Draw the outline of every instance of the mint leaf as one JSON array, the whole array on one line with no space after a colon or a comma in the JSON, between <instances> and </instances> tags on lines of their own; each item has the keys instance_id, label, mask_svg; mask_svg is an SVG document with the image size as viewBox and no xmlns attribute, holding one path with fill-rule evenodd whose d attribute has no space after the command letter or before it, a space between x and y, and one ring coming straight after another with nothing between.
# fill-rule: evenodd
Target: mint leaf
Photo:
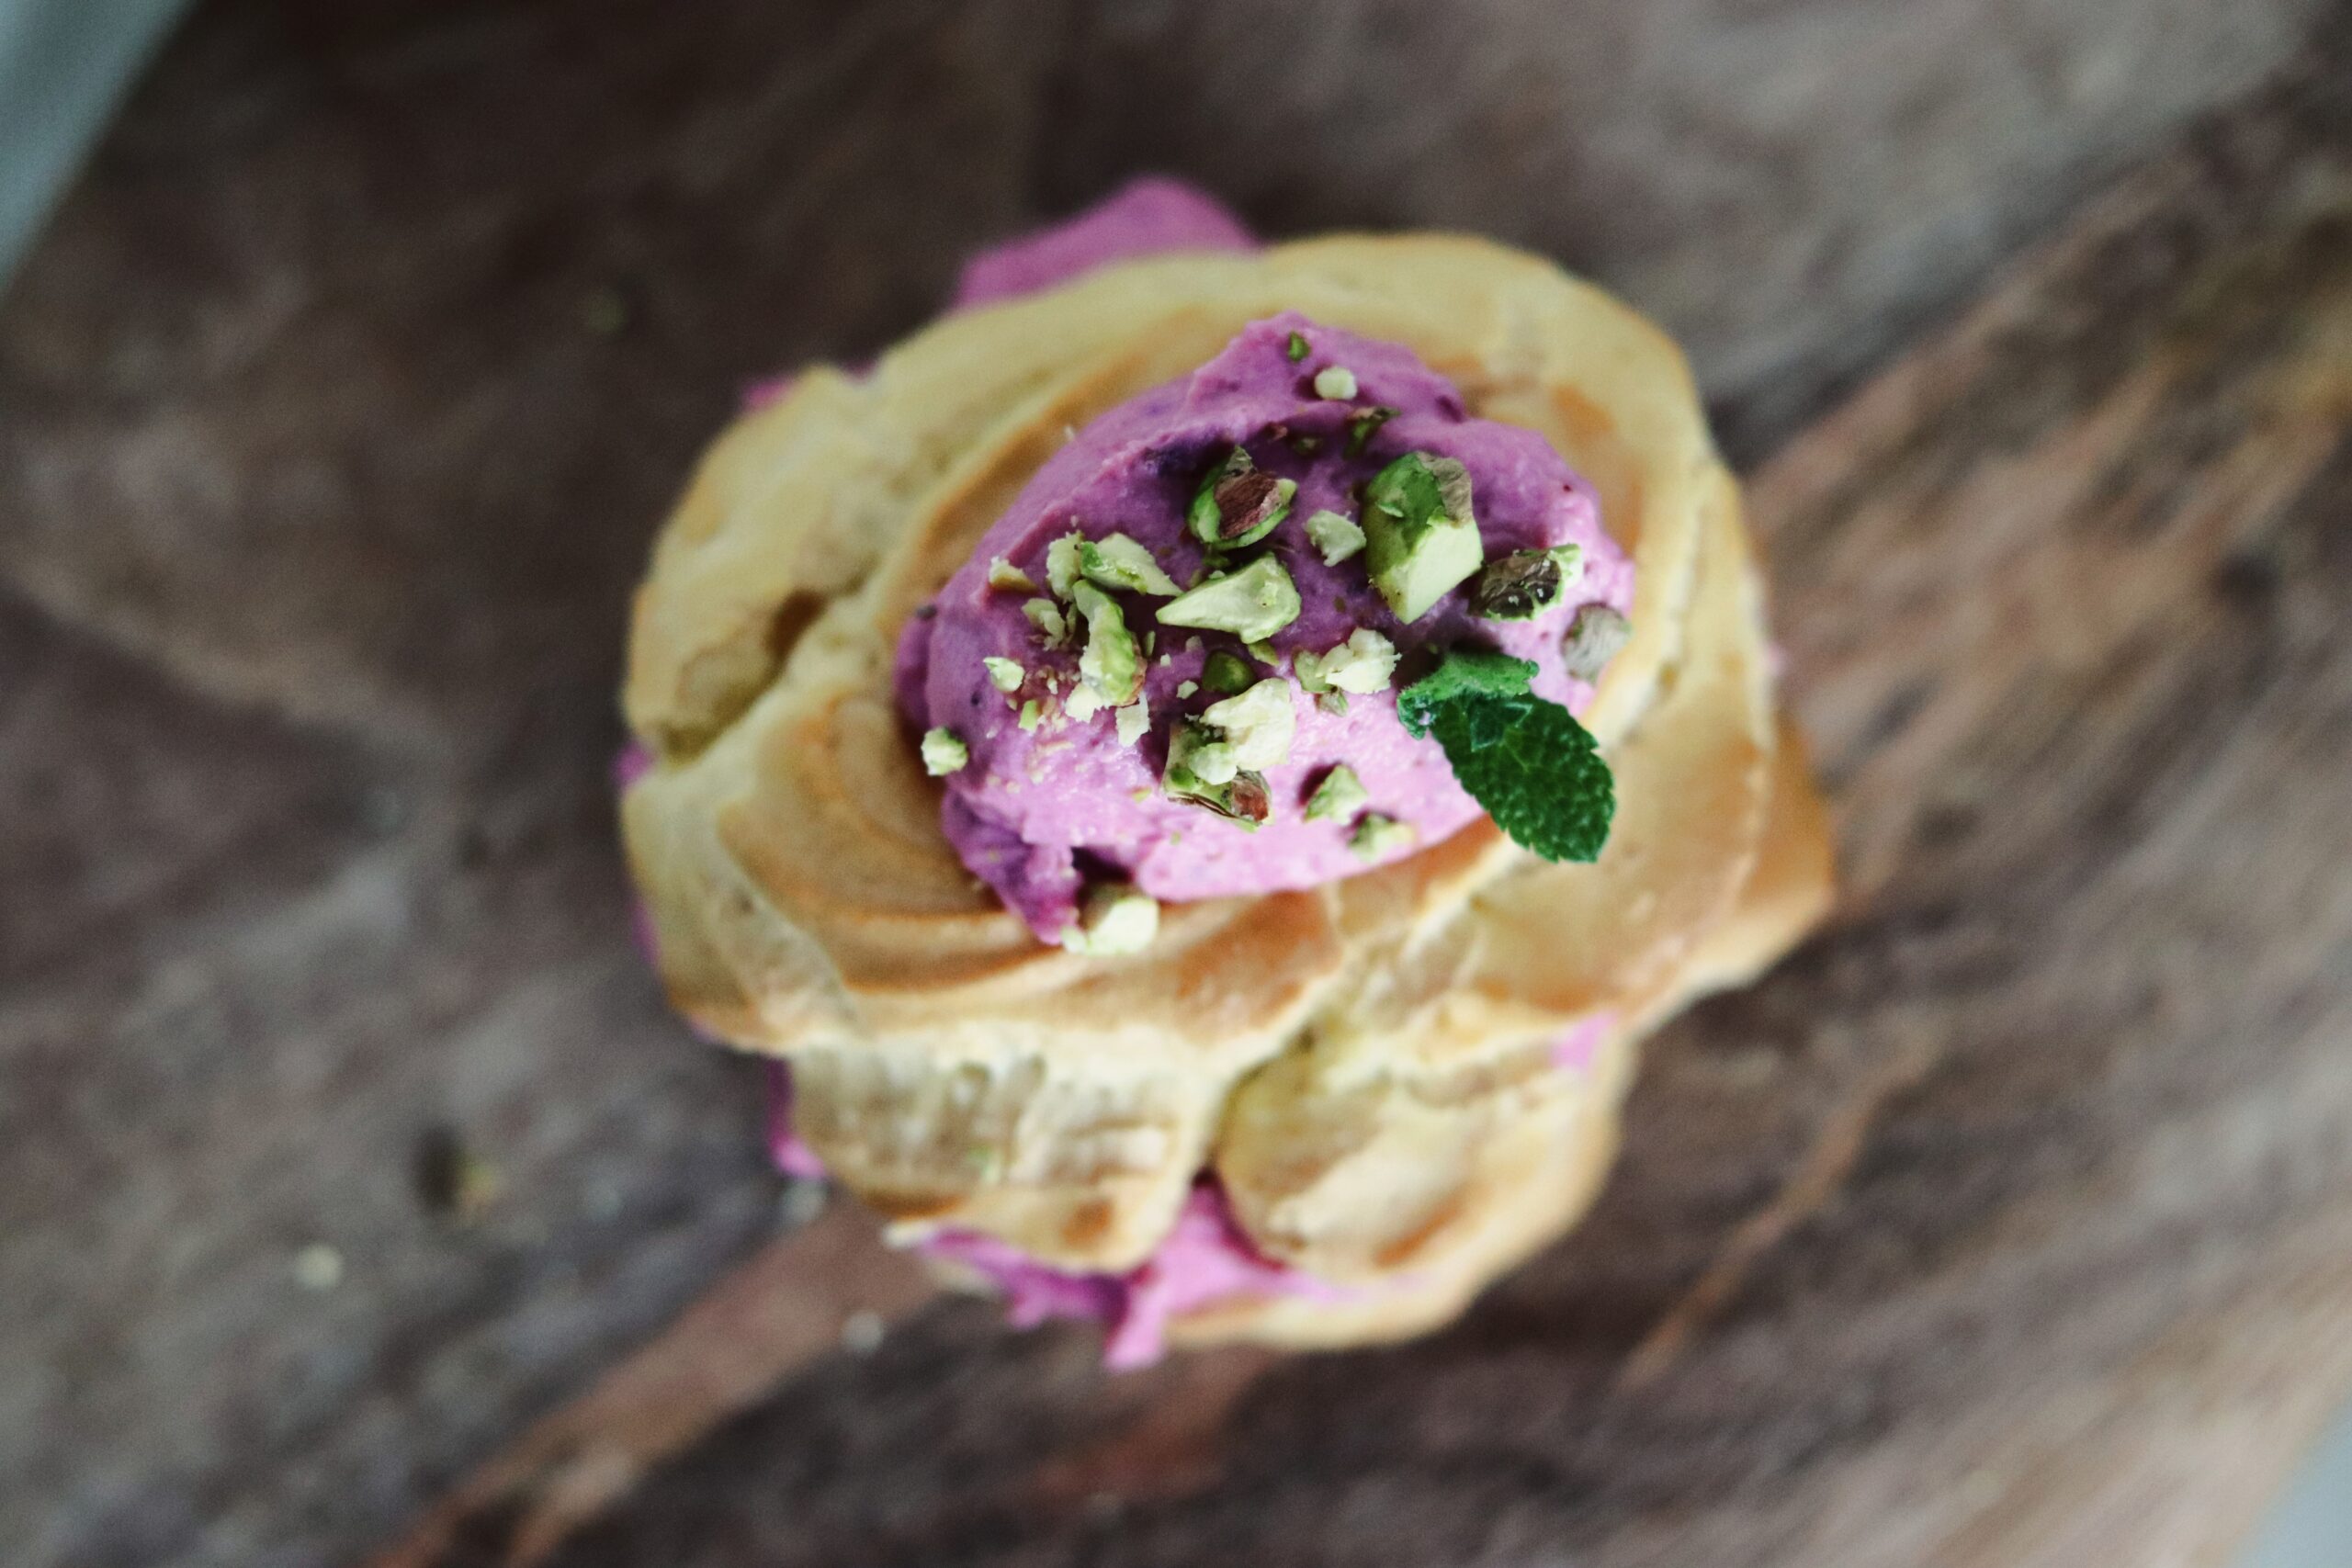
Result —
<instances>
[{"instance_id":1,"label":"mint leaf","mask_svg":"<svg viewBox=\"0 0 2352 1568\"><path fill-rule=\"evenodd\" d=\"M1408 733L1418 739L1429 733L1439 707L1468 698L1482 697L1528 704L1537 701L1528 690L1538 665L1500 652L1459 649L1448 652L1433 672L1402 690L1398 699L1398 713Z\"/></svg>"},{"instance_id":2,"label":"mint leaf","mask_svg":"<svg viewBox=\"0 0 2352 1568\"><path fill-rule=\"evenodd\" d=\"M1399 694L1398 716L1414 737L1434 734L1460 783L1515 843L1547 861L1591 862L1606 842L1614 807L1613 778L1590 735L1566 708L1533 696L1528 686L1537 666L1504 654L1465 649L1450 652L1435 671Z\"/></svg>"}]
</instances>

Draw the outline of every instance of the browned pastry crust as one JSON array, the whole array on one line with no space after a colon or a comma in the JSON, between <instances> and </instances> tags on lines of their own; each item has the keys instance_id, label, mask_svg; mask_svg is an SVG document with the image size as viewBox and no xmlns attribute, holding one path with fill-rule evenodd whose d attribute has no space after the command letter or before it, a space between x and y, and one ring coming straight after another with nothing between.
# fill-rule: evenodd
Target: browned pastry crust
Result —
<instances>
[{"instance_id":1,"label":"browned pastry crust","mask_svg":"<svg viewBox=\"0 0 2352 1568\"><path fill-rule=\"evenodd\" d=\"M1829 892L1826 826L1801 757L1773 716L1763 611L1734 485L1713 453L1680 355L1626 307L1539 260L1472 239L1326 239L1246 255L1194 255L1119 265L1046 294L948 318L898 347L862 380L820 369L718 442L662 536L638 603L625 705L657 764L625 799L628 846L677 1005L722 1038L793 1060L800 1135L904 1237L944 1224L989 1233L1057 1267L1115 1270L1152 1250L1204 1165L1222 1178L1239 1224L1266 1253L1355 1292L1340 1302L1234 1303L1185 1320L1179 1337L1317 1345L1397 1336L1445 1320L1489 1278L1575 1220L1605 1172L1637 1037L1694 994L1766 965L1821 914ZM1042 945L962 868L940 830L937 796L891 704L896 636L1071 428L1212 356L1242 324L1284 309L1407 345L1456 382L1474 413L1537 429L1600 491L1604 522L1638 565L1633 635L1587 716L1618 775L1621 807L1597 865L1544 865L1482 825L1385 868L1319 890L1174 908L1144 953L1085 958ZM1552 1042L1593 1020L1600 1038L1585 1067L1555 1066Z\"/></svg>"}]
</instances>

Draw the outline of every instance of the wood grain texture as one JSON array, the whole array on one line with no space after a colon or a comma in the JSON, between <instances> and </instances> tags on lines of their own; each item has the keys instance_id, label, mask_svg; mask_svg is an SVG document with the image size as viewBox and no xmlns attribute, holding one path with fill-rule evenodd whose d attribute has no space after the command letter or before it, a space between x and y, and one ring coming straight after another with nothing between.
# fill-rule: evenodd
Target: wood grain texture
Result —
<instances>
[{"instance_id":1,"label":"wood grain texture","mask_svg":"<svg viewBox=\"0 0 2352 1568\"><path fill-rule=\"evenodd\" d=\"M1209 175L1271 228L1442 220L1535 240L1595 266L1677 321L1752 450L2110 165L2291 52L2312 4L1917 0L1893 30L1879 5L1484 6L1448 39L1410 6L1325 6L1292 79L1232 53L1238 8L1011 5L217 0L178 41L0 309L0 1555L30 1567L355 1562L770 1244L777 1225L752 1075L683 1037L629 951L605 785L621 609L655 519L742 378L808 355L866 353L931 310L961 253L1147 160ZM1008 1337L978 1303L924 1308L869 1358L827 1357L659 1474L567 1555L582 1562L1783 1561L2058 1561L2069 1529L2177 1523L2184 1552L2226 1532L2331 1388L2343 1325L2343 895L2333 887L2346 740L2341 362L2313 324L2342 321L2342 106L2309 86L2135 186L2097 232L1775 466L1764 481L1798 694L1841 792L1859 897L1841 931L1757 995L1716 1006L1662 1045L1635 1111L1634 1159L1593 1227L1430 1346L1276 1368L1217 1359L1106 1384L1083 1334ZM497 1169L494 1201L442 1213L414 1168L453 1136ZM1477 110L1396 132L1391 87L1435 77ZM298 1282L306 1247L341 1258L334 1289Z\"/></svg>"},{"instance_id":2,"label":"wood grain texture","mask_svg":"<svg viewBox=\"0 0 2352 1568\"><path fill-rule=\"evenodd\" d=\"M762 1249L721 1280L653 1340L608 1371L589 1392L535 1424L441 1501L391 1549L372 1560L378 1568L467 1568L470 1563L526 1568L544 1561L574 1530L627 1495L645 1474L735 1414L763 1402L781 1381L829 1352L867 1353L887 1335L890 1322L932 1294L932 1282L913 1259L877 1245L875 1215L838 1203L820 1218Z\"/></svg>"}]
</instances>

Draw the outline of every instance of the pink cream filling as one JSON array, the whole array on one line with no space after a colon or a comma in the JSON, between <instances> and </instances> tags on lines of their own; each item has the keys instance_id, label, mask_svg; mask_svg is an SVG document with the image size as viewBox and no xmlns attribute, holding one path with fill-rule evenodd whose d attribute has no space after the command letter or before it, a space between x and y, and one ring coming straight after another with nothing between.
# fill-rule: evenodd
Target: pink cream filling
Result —
<instances>
[{"instance_id":1,"label":"pink cream filling","mask_svg":"<svg viewBox=\"0 0 2352 1568\"><path fill-rule=\"evenodd\" d=\"M1076 1272L1055 1269L995 1238L976 1232L944 1230L916 1244L916 1251L981 1276L1006 1298L1009 1322L1023 1328L1055 1319L1091 1319L1105 1323L1104 1364L1121 1370L1148 1365L1162 1356L1168 1325L1189 1312L1236 1298L1291 1297L1329 1302L1361 1299L1364 1292L1321 1280L1264 1257L1238 1226L1221 1185L1205 1173L1190 1192L1170 1232L1151 1256L1125 1272ZM1176 251L1254 249L1257 241L1234 215L1207 196L1178 182L1146 177L1068 221L980 253L964 266L951 309L962 310L1048 288L1111 262ZM824 1163L793 1130L791 1068L778 1062L770 1066L769 1148L777 1168L795 1179L823 1179ZM1571 1030L1554 1047L1552 1060L1561 1070L1585 1071L1610 1021L1600 1014ZM615 784L624 793L650 769L651 757L632 742L614 763ZM753 382L743 393L747 411L768 405L787 393L797 377L786 375ZM633 908L633 935L650 961L656 955L656 935L641 901Z\"/></svg>"}]
</instances>

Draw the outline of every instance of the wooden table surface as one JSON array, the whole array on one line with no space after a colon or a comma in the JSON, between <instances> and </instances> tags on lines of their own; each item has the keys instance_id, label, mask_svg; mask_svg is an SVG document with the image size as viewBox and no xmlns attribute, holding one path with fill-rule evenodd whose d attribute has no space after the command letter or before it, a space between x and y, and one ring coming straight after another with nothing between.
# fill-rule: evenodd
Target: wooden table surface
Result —
<instances>
[{"instance_id":1,"label":"wooden table surface","mask_svg":"<svg viewBox=\"0 0 2352 1568\"><path fill-rule=\"evenodd\" d=\"M707 5L221 2L177 39L0 310L0 1557L31 1565L355 1563L403 1541L437 1564L1389 1563L2148 1565L2221 1562L2352 1382L2352 83L2342 6L1965 0L1860 6L1319 6ZM1848 892L1832 927L1757 989L1709 1004L1656 1042L1631 1108L1627 1156L1593 1219L1433 1340L1293 1361L1233 1351L1108 1380L1083 1330L1007 1334L982 1303L925 1300L901 1266L761 1168L752 1070L687 1041L629 953L606 781L621 608L655 520L741 379L810 355L859 355L922 318L964 249L1146 165L1206 179L1275 233L1341 223L1458 223L1539 244L1627 289L1683 333L1752 483L1797 707L1836 800Z\"/></svg>"}]
</instances>

